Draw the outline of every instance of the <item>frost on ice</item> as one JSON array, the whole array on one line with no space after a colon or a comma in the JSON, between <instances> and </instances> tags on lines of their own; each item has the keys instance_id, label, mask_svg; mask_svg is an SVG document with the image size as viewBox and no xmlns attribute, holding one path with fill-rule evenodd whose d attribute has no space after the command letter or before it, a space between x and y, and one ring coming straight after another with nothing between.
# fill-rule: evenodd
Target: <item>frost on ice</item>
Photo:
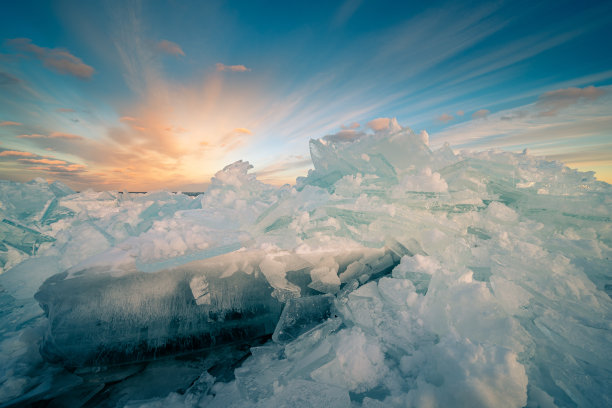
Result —
<instances>
[{"instance_id":1,"label":"frost on ice","mask_svg":"<svg viewBox=\"0 0 612 408\"><path fill-rule=\"evenodd\" d=\"M237 161L216 174L207 192L197 197L161 192L142 194L85 191L77 194L62 184L37 180L24 184L0 181L0 253L2 310L0 404L17 404L45 400L67 405L76 395L112 406L266 406L465 407L612 406L612 302L610 298L612 283L612 189L589 174L524 154L492 152L454 154L448 145L432 151L425 135L417 135L392 120L386 129L352 138L329 136L309 142L314 168L294 186L273 187L257 180L248 162ZM205 349L207 363L196 367L171 356Z\"/></svg>"}]
</instances>

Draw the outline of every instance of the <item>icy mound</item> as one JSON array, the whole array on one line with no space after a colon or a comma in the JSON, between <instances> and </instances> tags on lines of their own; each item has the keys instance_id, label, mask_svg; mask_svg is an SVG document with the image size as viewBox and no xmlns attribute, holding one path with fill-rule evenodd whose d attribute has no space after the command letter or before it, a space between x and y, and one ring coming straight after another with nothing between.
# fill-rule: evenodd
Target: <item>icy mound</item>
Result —
<instances>
[{"instance_id":1,"label":"icy mound","mask_svg":"<svg viewBox=\"0 0 612 408\"><path fill-rule=\"evenodd\" d=\"M424 138L390 120L389 128L348 138L335 135L310 142L314 170L294 186L277 189L257 181L246 162L236 162L216 174L208 191L196 198L162 192L140 195L89 192L55 197L58 216L45 223L36 211L4 217L54 239L20 256L27 260L0 275L4 308L1 359L8 372L1 378L0 401L52 398L71 389L85 393L82 378L41 362L37 342L46 358L70 366L98 365L139 360L273 335L264 346L251 348L251 354L228 379L211 369L185 381L185 387L146 393L160 397L127 404L131 406L448 406L612 406L612 298L612 189L589 174L527 155L496 152L455 155L448 146L433 152ZM37 311L32 297L45 278L36 295L47 316ZM10 187L27 191L28 184Z\"/></svg>"}]
</instances>

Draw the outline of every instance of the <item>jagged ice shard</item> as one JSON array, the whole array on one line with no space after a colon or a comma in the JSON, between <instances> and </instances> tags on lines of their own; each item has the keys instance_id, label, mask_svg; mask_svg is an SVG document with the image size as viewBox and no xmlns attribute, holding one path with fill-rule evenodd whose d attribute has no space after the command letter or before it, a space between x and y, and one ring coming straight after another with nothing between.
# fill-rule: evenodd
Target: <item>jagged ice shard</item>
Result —
<instances>
[{"instance_id":1,"label":"jagged ice shard","mask_svg":"<svg viewBox=\"0 0 612 408\"><path fill-rule=\"evenodd\" d=\"M251 342L250 356L232 365L229 377L209 368L185 378L185 386L141 395L126 385L116 406L439 406L565 406L612 406L612 250L612 191L610 185L560 164L523 154L492 152L454 154L449 145L432 151L426 138L392 120L387 128L370 134L338 134L309 142L314 169L292 186L274 187L257 181L247 162L237 161L216 174L207 192L195 198L161 191L142 195L84 192L77 194L58 183L1 183L2 293L2 366L0 401L7 404L44 400L65 402L70 394L101 398L80 373L87 367L103 368L204 349L211 353L227 353L232 344ZM28 205L14 205L18 193ZM154 388L141 375L143 388Z\"/></svg>"}]
</instances>

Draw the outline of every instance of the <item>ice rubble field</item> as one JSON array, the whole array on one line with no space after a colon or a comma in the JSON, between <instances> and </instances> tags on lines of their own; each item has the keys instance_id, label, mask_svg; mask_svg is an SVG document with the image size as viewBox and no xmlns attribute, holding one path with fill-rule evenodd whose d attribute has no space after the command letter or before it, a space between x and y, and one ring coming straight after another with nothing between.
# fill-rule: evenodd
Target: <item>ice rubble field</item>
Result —
<instances>
[{"instance_id":1,"label":"ice rubble field","mask_svg":"<svg viewBox=\"0 0 612 408\"><path fill-rule=\"evenodd\" d=\"M432 152L424 138L392 121L391 128L352 140L329 136L309 143L315 169L294 185L277 188L257 181L247 162L237 161L216 174L208 191L197 197L163 192L140 194L86 191L78 194L61 184L36 180L23 184L0 180L0 264L4 270L0 277L0 405L21 405L44 401L60 406L350 407L459 407L612 407L612 189L584 173L525 154L494 152L454 154L448 146ZM201 350L205 358L171 359L174 354Z\"/></svg>"}]
</instances>

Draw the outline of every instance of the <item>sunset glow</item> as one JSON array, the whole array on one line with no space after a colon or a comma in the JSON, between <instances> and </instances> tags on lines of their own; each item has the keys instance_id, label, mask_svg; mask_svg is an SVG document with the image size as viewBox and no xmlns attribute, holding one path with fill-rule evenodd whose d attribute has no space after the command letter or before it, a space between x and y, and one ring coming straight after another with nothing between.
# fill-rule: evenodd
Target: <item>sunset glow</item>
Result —
<instances>
[{"instance_id":1,"label":"sunset glow","mask_svg":"<svg viewBox=\"0 0 612 408\"><path fill-rule=\"evenodd\" d=\"M0 178L25 182L36 177L63 182L76 189L147 191L157 189L203 191L216 171L239 159L248 160L261 180L274 184L292 183L311 168L307 140L333 134L374 131L388 125L390 117L418 132L426 131L432 148L448 142L454 149L528 151L585 171L594 171L600 180L612 182L612 58L607 41L612 35L609 17L612 8L609 2L477 2L464 7L452 2L416 3L349 0L341 2L242 2L206 1L12 2L2 5L0 32Z\"/></svg>"}]
</instances>

